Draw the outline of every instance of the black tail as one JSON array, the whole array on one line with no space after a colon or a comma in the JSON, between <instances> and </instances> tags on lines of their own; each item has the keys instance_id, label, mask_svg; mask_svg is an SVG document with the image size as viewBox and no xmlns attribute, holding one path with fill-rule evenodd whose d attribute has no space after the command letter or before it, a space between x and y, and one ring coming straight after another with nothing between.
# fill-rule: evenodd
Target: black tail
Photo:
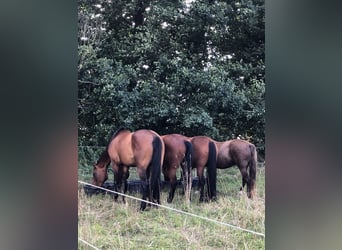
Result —
<instances>
[{"instance_id":1,"label":"black tail","mask_svg":"<svg viewBox=\"0 0 342 250\"><path fill-rule=\"evenodd\" d=\"M216 179L217 175L216 166L216 147L214 143L215 142L209 142L209 151L207 167L208 183L208 191L209 199L214 200L216 199Z\"/></svg>"},{"instance_id":2,"label":"black tail","mask_svg":"<svg viewBox=\"0 0 342 250\"><path fill-rule=\"evenodd\" d=\"M249 147L251 152L251 158L248 164L249 168L249 184L248 182L249 188L249 195L248 193L249 198L253 198L254 194L256 179L256 172L257 154L256 149L254 145L250 145Z\"/></svg>"},{"instance_id":3,"label":"black tail","mask_svg":"<svg viewBox=\"0 0 342 250\"><path fill-rule=\"evenodd\" d=\"M150 186L151 194L158 204L160 204L160 189L161 171L162 145L161 139L160 138L156 136L153 140L152 144L153 148L153 153L152 158L150 164Z\"/></svg>"}]
</instances>

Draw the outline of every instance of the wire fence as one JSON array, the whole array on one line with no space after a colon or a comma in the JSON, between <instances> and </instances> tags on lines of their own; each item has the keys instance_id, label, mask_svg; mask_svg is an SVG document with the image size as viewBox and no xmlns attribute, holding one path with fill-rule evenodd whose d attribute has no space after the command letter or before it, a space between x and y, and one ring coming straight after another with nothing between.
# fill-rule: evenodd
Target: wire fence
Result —
<instances>
[{"instance_id":1,"label":"wire fence","mask_svg":"<svg viewBox=\"0 0 342 250\"><path fill-rule=\"evenodd\" d=\"M239 230L257 235L264 237L265 237L265 234L251 230L242 228L238 226L223 222L218 221L202 216L194 214L184 211L170 207L155 203L149 201L143 200L139 198L125 194L107 189L105 188L96 186L86 182L81 181L77 181L80 183L84 185L88 185L111 193L116 194L132 199L139 201L142 201L152 205L167 209L178 213L198 218L211 222L225 226L230 227L234 229Z\"/></svg>"},{"instance_id":2,"label":"wire fence","mask_svg":"<svg viewBox=\"0 0 342 250\"><path fill-rule=\"evenodd\" d=\"M143 200L139 198L129 195L125 194L101 187L95 186L85 181L78 180L78 182L83 185L86 185L100 189L110 193L116 194L127 197L127 198L139 201L143 201L149 204L157 206L161 208L166 209L173 212L200 219L223 226L231 228L235 230L238 230L255 235L265 238L265 234L251 230L240 227L235 225L219 221L214 220L206 217L181 210L148 201ZM97 160L100 155L105 148L100 146L78 146L78 159L79 164L78 171L79 179L86 180L92 175L92 166ZM79 241L88 246L94 249L100 249L95 246L81 238L78 238Z\"/></svg>"},{"instance_id":3,"label":"wire fence","mask_svg":"<svg viewBox=\"0 0 342 250\"><path fill-rule=\"evenodd\" d=\"M94 249L99 250L101 250L88 242L80 238L78 238L78 240L87 245L93 248Z\"/></svg>"}]
</instances>

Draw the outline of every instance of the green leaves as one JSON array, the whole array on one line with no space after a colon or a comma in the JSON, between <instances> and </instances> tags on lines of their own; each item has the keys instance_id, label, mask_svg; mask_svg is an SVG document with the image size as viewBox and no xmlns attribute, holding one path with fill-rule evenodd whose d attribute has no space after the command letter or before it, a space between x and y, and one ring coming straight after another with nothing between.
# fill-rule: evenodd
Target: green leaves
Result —
<instances>
[{"instance_id":1,"label":"green leaves","mask_svg":"<svg viewBox=\"0 0 342 250\"><path fill-rule=\"evenodd\" d=\"M264 2L259 0L242 1L238 3L230 1L194 1L187 8L183 1L143 1L139 0L117 1L94 0L89 2L80 0L79 16L80 28L79 36L84 35L85 24L92 28L86 30L89 37L94 37L93 42L83 42L80 37L78 70L79 88L79 124L80 140L85 144L99 144L119 126L125 126L132 129L145 128L153 129L162 134L169 133L181 133L189 135L206 134L218 140L231 138L234 136L248 134L259 147L263 149L265 120L264 33ZM91 18L98 14L100 22Z\"/></svg>"}]
</instances>

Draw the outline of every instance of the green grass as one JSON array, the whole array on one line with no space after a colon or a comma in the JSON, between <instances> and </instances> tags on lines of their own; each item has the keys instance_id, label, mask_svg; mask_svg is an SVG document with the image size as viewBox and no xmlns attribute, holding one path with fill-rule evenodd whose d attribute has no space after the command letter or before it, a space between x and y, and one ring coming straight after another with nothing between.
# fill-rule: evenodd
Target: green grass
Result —
<instances>
[{"instance_id":1,"label":"green grass","mask_svg":"<svg viewBox=\"0 0 342 250\"><path fill-rule=\"evenodd\" d=\"M198 218L191 217L161 208L157 209L149 209L143 212L138 211L140 205L139 201L128 199L126 204L116 202L108 195L100 195L88 197L84 194L83 190L80 186L78 197L78 223L79 237L101 249L265 249L264 237L234 229ZM245 193L239 195L239 188L241 184L241 175L237 168L223 170L218 170L218 201L209 203L198 203L199 195L196 190L192 190L192 200L190 205L185 203L184 197L180 193L181 189L177 189L172 205L166 202L168 189L161 192L161 204L179 209L216 220L235 225L261 233L265 233L264 223L265 217L265 168L258 168L257 177L257 197L253 200L248 199ZM93 249L79 241L78 249ZM80 175L79 178L83 180L89 180L89 176ZM133 174L136 170L132 168L132 179L136 178ZM140 198L141 194L132 194Z\"/></svg>"}]
</instances>

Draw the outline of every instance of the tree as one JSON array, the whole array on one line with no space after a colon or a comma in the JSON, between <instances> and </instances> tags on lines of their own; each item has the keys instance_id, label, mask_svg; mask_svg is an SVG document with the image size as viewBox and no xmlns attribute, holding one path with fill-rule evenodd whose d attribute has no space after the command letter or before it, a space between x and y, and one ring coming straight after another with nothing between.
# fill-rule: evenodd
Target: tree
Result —
<instances>
[{"instance_id":1,"label":"tree","mask_svg":"<svg viewBox=\"0 0 342 250\"><path fill-rule=\"evenodd\" d=\"M264 1L254 0L237 2L233 1L218 1L198 0L188 4L183 1L169 1L135 0L121 1L100 0L96 1L79 1L80 30L79 37L79 125L80 143L86 144L105 145L107 138L119 125L133 129L150 128L161 134L172 133L182 133L190 136L194 135L205 134L219 140L225 140L241 135L251 139L258 147L261 153L264 153L265 104L264 99L265 88L264 45ZM90 37L82 40L82 35Z\"/></svg>"}]
</instances>

